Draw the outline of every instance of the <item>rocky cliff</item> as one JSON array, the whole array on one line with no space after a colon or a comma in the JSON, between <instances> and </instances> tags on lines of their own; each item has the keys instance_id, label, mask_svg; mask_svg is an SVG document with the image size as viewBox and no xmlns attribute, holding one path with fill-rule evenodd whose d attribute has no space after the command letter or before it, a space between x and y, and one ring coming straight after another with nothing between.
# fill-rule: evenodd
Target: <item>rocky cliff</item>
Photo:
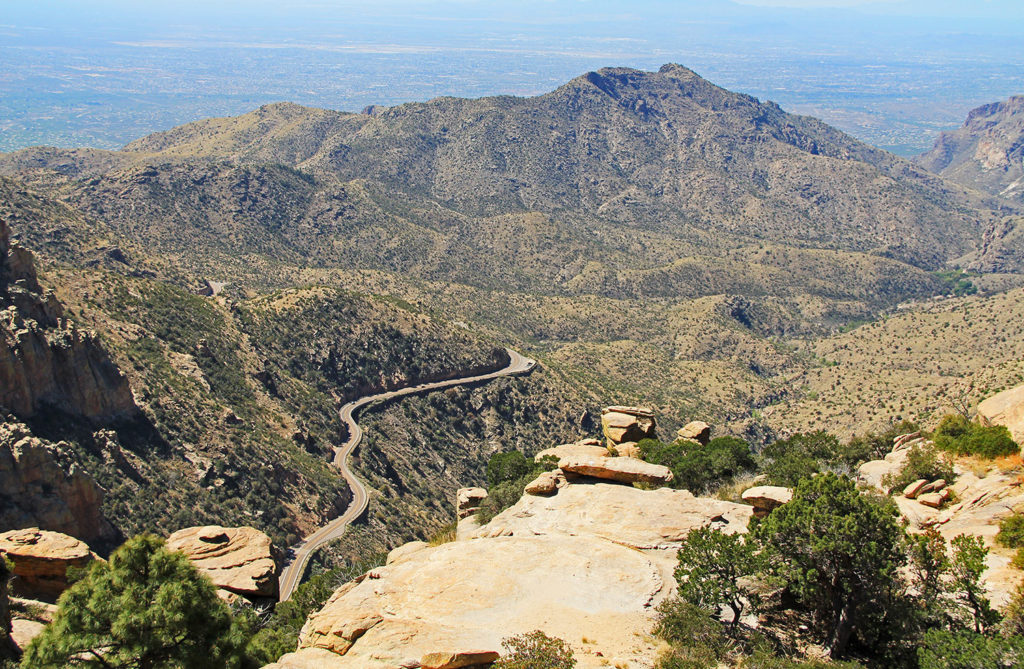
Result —
<instances>
[{"instance_id":1,"label":"rocky cliff","mask_svg":"<svg viewBox=\"0 0 1024 669\"><path fill-rule=\"evenodd\" d=\"M919 158L918 162L928 169L956 182L1002 197L1019 204L1024 204L1024 96L1015 96L1003 101L984 105L971 111L962 127L954 131L942 133L935 143L933 149Z\"/></svg>"},{"instance_id":2,"label":"rocky cliff","mask_svg":"<svg viewBox=\"0 0 1024 669\"><path fill-rule=\"evenodd\" d=\"M0 529L19 529L33 526L70 535L93 545L104 546L112 544L121 536L102 514L103 490L79 463L71 445L66 442L53 443L34 437L24 423L0 423Z\"/></svg>"},{"instance_id":3,"label":"rocky cliff","mask_svg":"<svg viewBox=\"0 0 1024 669\"><path fill-rule=\"evenodd\" d=\"M43 291L37 279L31 254L10 240L10 231L6 221L0 220L0 374L0 406L23 418L31 417L44 407L52 407L73 415L102 420L134 414L136 407L127 381L92 333L81 330L64 315L62 307L51 292Z\"/></svg>"}]
</instances>

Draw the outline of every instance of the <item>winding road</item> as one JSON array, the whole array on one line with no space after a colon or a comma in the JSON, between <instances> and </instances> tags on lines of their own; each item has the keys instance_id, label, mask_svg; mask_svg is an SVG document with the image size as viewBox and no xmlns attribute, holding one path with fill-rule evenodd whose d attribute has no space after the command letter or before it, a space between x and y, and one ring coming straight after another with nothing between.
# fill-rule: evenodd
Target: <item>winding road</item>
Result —
<instances>
[{"instance_id":1,"label":"winding road","mask_svg":"<svg viewBox=\"0 0 1024 669\"><path fill-rule=\"evenodd\" d=\"M505 376L529 373L536 365L536 361L525 357L510 349L506 349L510 360L506 367L487 374L422 384L360 398L342 406L339 412L340 419L348 426L349 438L345 443L334 448L333 464L337 467L352 492L352 501L343 514L328 523L291 548L294 558L283 568L279 581L280 602L289 599L301 580L312 554L319 548L342 535L349 524L361 516L366 510L368 503L368 495L365 487L348 467L348 458L360 442L363 434L355 419L355 412L372 403L386 401L404 396L428 392L449 387L485 381Z\"/></svg>"}]
</instances>

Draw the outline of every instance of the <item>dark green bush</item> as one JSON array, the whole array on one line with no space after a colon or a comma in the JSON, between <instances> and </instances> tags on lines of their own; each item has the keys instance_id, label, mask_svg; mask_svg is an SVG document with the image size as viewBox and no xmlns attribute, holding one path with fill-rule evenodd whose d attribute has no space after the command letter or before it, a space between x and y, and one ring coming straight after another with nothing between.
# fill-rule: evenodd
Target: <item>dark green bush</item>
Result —
<instances>
[{"instance_id":1,"label":"dark green bush","mask_svg":"<svg viewBox=\"0 0 1024 669\"><path fill-rule=\"evenodd\" d=\"M537 463L516 450L503 453L494 453L487 464L488 496L483 502L477 514L477 519L481 524L489 522L495 515L515 504L523 496L525 486L540 474L546 471L551 471L557 467L557 459L547 456Z\"/></svg>"},{"instance_id":2,"label":"dark green bush","mask_svg":"<svg viewBox=\"0 0 1024 669\"><path fill-rule=\"evenodd\" d=\"M800 481L828 468L838 462L842 462L840 444L837 438L821 430L808 433L798 433L786 439L777 441L766 447L762 453L766 461L764 469L769 484L789 487L793 487Z\"/></svg>"},{"instance_id":3,"label":"dark green bush","mask_svg":"<svg viewBox=\"0 0 1024 669\"><path fill-rule=\"evenodd\" d=\"M489 488L505 483L518 480L531 474L534 469L534 462L517 450L492 455L487 464L487 479Z\"/></svg>"},{"instance_id":4,"label":"dark green bush","mask_svg":"<svg viewBox=\"0 0 1024 669\"><path fill-rule=\"evenodd\" d=\"M1002 520L999 525L1000 529L996 537L996 541L1005 547L1014 548L1019 548L1024 547L1024 514L1015 514Z\"/></svg>"},{"instance_id":5,"label":"dark green bush","mask_svg":"<svg viewBox=\"0 0 1024 669\"><path fill-rule=\"evenodd\" d=\"M919 669L1005 669L1009 667L1019 667L1024 660L1024 638L1020 637L1005 638L966 631L951 632L945 629L937 628L925 633L922 643L918 650Z\"/></svg>"},{"instance_id":6,"label":"dark green bush","mask_svg":"<svg viewBox=\"0 0 1024 669\"><path fill-rule=\"evenodd\" d=\"M666 466L673 472L674 478L672 486L700 492L744 472L752 471L756 465L749 446L746 442L735 437L727 436L713 439L706 445L685 441L666 444L654 439L642 439L638 444L642 457L645 461Z\"/></svg>"},{"instance_id":7,"label":"dark green bush","mask_svg":"<svg viewBox=\"0 0 1024 669\"><path fill-rule=\"evenodd\" d=\"M908 421L900 421L881 433L870 432L852 438L840 451L841 459L852 468L868 461L881 459L892 450L894 439L899 436L915 432L920 429L915 423Z\"/></svg>"},{"instance_id":8,"label":"dark green bush","mask_svg":"<svg viewBox=\"0 0 1024 669\"><path fill-rule=\"evenodd\" d=\"M1020 449L1005 426L983 426L970 421L962 415L949 415L944 418L935 431L933 439L937 447L959 455L975 455L988 458L992 458L1020 453Z\"/></svg>"},{"instance_id":9,"label":"dark green bush","mask_svg":"<svg viewBox=\"0 0 1024 669\"><path fill-rule=\"evenodd\" d=\"M672 599L664 601L657 609L658 615L655 633L673 646L673 652L661 658L657 669L704 669L717 666L730 650L731 642L721 623L712 616L708 611L679 599Z\"/></svg>"}]
</instances>

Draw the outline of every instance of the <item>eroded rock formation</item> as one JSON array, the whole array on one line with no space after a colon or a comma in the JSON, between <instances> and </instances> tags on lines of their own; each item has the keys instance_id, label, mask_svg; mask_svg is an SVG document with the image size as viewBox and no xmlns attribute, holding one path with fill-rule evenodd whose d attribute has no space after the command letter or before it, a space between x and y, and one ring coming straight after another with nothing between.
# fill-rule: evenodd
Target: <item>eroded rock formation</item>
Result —
<instances>
[{"instance_id":1,"label":"eroded rock formation","mask_svg":"<svg viewBox=\"0 0 1024 669\"><path fill-rule=\"evenodd\" d=\"M35 527L70 535L96 546L108 545L119 540L119 534L102 514L103 491L90 475L80 467L70 445L64 442L52 443L34 437L25 425L18 423L0 423L0 528L20 528Z\"/></svg>"},{"instance_id":2,"label":"eroded rock formation","mask_svg":"<svg viewBox=\"0 0 1024 669\"><path fill-rule=\"evenodd\" d=\"M985 400L978 405L977 419L984 425L1002 425L1008 428L1014 440L1019 444L1024 445L1024 384L999 393Z\"/></svg>"},{"instance_id":3,"label":"eroded rock formation","mask_svg":"<svg viewBox=\"0 0 1024 669\"><path fill-rule=\"evenodd\" d=\"M251 527L228 528L217 526L205 526L182 529L171 535L167 541L167 549L183 552L199 570L209 576L217 587L240 595L254 597L272 597L277 595L277 567L270 538L264 533Z\"/></svg>"},{"instance_id":4,"label":"eroded rock formation","mask_svg":"<svg viewBox=\"0 0 1024 669\"><path fill-rule=\"evenodd\" d=\"M22 417L30 417L45 406L52 406L74 415L103 420L119 416L134 414L137 410L126 378L111 360L93 333L82 330L64 316L62 307L51 292L42 290L37 279L31 254L10 240L10 231L5 221L0 220L0 406Z\"/></svg>"},{"instance_id":5,"label":"eroded rock formation","mask_svg":"<svg viewBox=\"0 0 1024 669\"><path fill-rule=\"evenodd\" d=\"M0 534L0 555L6 556L14 565L13 572L16 578L12 583L12 590L18 594L54 600L68 587L67 569L71 567L83 568L97 558L86 543L60 533L41 530L37 528L18 529Z\"/></svg>"}]
</instances>

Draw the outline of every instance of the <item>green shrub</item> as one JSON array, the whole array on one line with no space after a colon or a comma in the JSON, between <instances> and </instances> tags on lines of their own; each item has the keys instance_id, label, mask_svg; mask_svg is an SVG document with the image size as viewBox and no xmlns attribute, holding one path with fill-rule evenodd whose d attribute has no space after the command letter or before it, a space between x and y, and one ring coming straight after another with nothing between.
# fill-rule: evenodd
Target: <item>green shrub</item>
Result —
<instances>
[{"instance_id":1,"label":"green shrub","mask_svg":"<svg viewBox=\"0 0 1024 669\"><path fill-rule=\"evenodd\" d=\"M492 455L487 464L487 479L489 488L508 482L515 481L530 475L534 469L534 462L526 458L524 454L518 451L511 451Z\"/></svg>"},{"instance_id":2,"label":"green shrub","mask_svg":"<svg viewBox=\"0 0 1024 669\"><path fill-rule=\"evenodd\" d=\"M721 623L707 611L699 607L679 599L670 599L658 606L655 634L673 646L672 652L661 658L657 669L704 669L717 666L730 650L731 643Z\"/></svg>"},{"instance_id":3,"label":"green shrub","mask_svg":"<svg viewBox=\"0 0 1024 669\"><path fill-rule=\"evenodd\" d=\"M907 461L899 473L895 475L886 475L882 482L888 491L900 491L911 483L920 479L925 479L932 481L939 479L944 479L951 484L955 479L955 474L952 464L934 449L914 444L908 453Z\"/></svg>"},{"instance_id":4,"label":"green shrub","mask_svg":"<svg viewBox=\"0 0 1024 669\"><path fill-rule=\"evenodd\" d=\"M764 449L763 455L767 462L763 469L769 484L789 487L793 487L800 481L837 464L845 464L841 456L841 447L837 438L823 431L817 431L809 433L798 433L786 439L774 442Z\"/></svg>"},{"instance_id":5,"label":"green shrub","mask_svg":"<svg viewBox=\"0 0 1024 669\"><path fill-rule=\"evenodd\" d=\"M986 635L971 631L951 632L945 629L938 628L927 631L918 650L919 669L1002 669L1018 666L1024 661L1024 638L1018 637L1006 638Z\"/></svg>"},{"instance_id":6,"label":"green shrub","mask_svg":"<svg viewBox=\"0 0 1024 669\"><path fill-rule=\"evenodd\" d=\"M572 650L563 640L545 635L542 631L535 631L504 639L502 645L506 654L493 665L494 669L574 669L576 662Z\"/></svg>"},{"instance_id":7,"label":"green shrub","mask_svg":"<svg viewBox=\"0 0 1024 669\"><path fill-rule=\"evenodd\" d=\"M937 447L959 455L975 455L988 458L992 458L1020 453L1020 447L1013 440L1006 426L983 426L970 421L962 415L949 415L944 418L935 431L933 439Z\"/></svg>"},{"instance_id":8,"label":"green shrub","mask_svg":"<svg viewBox=\"0 0 1024 669\"><path fill-rule=\"evenodd\" d=\"M1004 519L1000 522L998 534L996 536L996 541L1003 546L1011 548L1019 548L1024 547L1024 514L1015 514Z\"/></svg>"},{"instance_id":9,"label":"green shrub","mask_svg":"<svg viewBox=\"0 0 1024 669\"><path fill-rule=\"evenodd\" d=\"M666 444L654 439L643 439L638 444L642 459L649 462L666 466L672 471L674 476L672 487L687 489L696 492L702 492L713 486L756 467L749 445L744 441L735 437L727 436L713 439L706 445L688 441L682 441Z\"/></svg>"}]
</instances>

